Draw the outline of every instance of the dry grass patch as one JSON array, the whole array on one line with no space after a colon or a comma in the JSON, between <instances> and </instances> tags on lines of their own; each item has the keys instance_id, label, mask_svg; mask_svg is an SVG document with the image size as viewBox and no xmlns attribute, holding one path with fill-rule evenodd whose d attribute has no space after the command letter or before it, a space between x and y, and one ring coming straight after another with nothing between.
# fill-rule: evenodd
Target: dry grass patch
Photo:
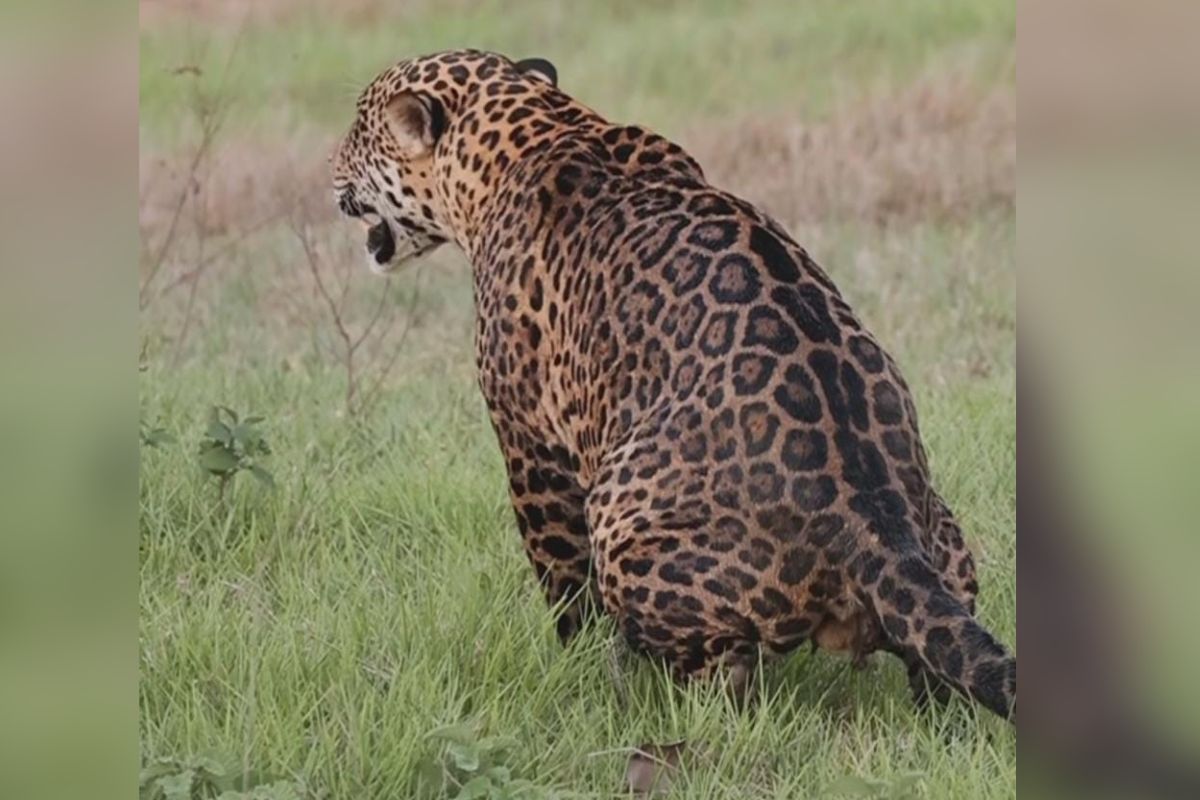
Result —
<instances>
[{"instance_id":1,"label":"dry grass patch","mask_svg":"<svg viewBox=\"0 0 1200 800\"><path fill-rule=\"evenodd\" d=\"M317 13L360 25L428 12L435 8L447 10L464 11L480 4L478 0L139 0L140 25L143 29L182 24L199 24L210 27L234 27L248 23L281 24L305 15Z\"/></svg>"},{"instance_id":2,"label":"dry grass patch","mask_svg":"<svg viewBox=\"0 0 1200 800\"><path fill-rule=\"evenodd\" d=\"M1007 84L982 88L965 80L943 76L924 78L898 91L878 91L865 99L844 103L828 120L810 124L781 113L773 118L753 116L684 131L677 138L693 152L714 183L743 195L790 225L844 220L883 225L899 222L962 221L990 211L1015 209L1016 131L1015 89ZM274 143L251 137L226 138L216 146L203 176L204 216L210 234L237 233L285 215L301 204L310 218L332 220L326 159L335 136L309 129ZM190 152L173 155L143 155L141 168L142 230L153 229L167 220L180 192L189 184Z\"/></svg>"},{"instance_id":3,"label":"dry grass patch","mask_svg":"<svg viewBox=\"0 0 1200 800\"><path fill-rule=\"evenodd\" d=\"M827 121L811 124L780 114L774 118L749 118L689 132L681 138L706 169L710 181L742 194L788 224L851 220L870 223L962 221L985 211L1015 209L1016 127L1015 89L1010 85L984 87L947 76L924 78L898 92L878 92L864 100L842 105Z\"/></svg>"},{"instance_id":4,"label":"dry grass patch","mask_svg":"<svg viewBox=\"0 0 1200 800\"><path fill-rule=\"evenodd\" d=\"M305 211L306 216L331 220L335 209L331 200L327 156L333 151L334 136L313 131L301 131L277 142L246 136L221 136L197 168L193 169L195 146L174 154L142 153L139 174L140 201L139 218L144 234L156 231L169 224L182 193L190 194L188 203L203 203L204 234L212 236L243 233L281 219L298 210Z\"/></svg>"}]
</instances>

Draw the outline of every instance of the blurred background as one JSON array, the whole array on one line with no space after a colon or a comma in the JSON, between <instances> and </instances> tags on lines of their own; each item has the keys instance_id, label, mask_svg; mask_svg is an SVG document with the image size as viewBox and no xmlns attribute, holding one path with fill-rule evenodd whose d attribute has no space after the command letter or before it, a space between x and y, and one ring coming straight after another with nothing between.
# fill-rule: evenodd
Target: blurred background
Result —
<instances>
[{"instance_id":1,"label":"blurred background","mask_svg":"<svg viewBox=\"0 0 1200 800\"><path fill-rule=\"evenodd\" d=\"M769 674L770 712L736 735L711 705L683 705L638 667L630 684L649 712L636 718L577 687L613 685L586 647L578 658L560 655L515 542L494 446L472 381L468 266L447 250L385 281L364 272L357 231L333 218L323 164L364 83L398 58L464 44L554 61L563 87L610 118L647 124L691 149L714 181L775 214L830 272L898 359L915 388L938 482L967 522L984 578L983 614L1008 642L1016 641L1016 528L1021 528L1026 665L1022 788L1032 796L1195 796L1170 785L1104 778L1138 749L1110 731L1124 727L1175 766L1136 760L1165 776L1197 751L1196 494L1189 486L1200 441L1194 228L1198 203L1196 6L1181 0L1046 0L1021 4L1020 48L1012 3L948 0L764 2L155 2L60 2L0 6L0 143L0 354L10 387L0 400L0 498L8 512L0 557L1 796L128 796L132 763L203 775L211 768L308 784L330 796L401 796L445 711L506 725L532 744L505 763L594 797L620 793L621 748L678 735L735 741L719 768L698 771L683 796L815 796L857 775L900 797L917 770L916 796L1013 797L1016 739L994 725L951 745L909 718L901 679L889 672L841 682L839 666L800 656ZM274 490L243 469L227 482L198 462L213 404L230 405L270 447L246 462L268 471ZM1017 513L1015 265L1022 262L1021 495ZM1021 168L1016 167L1017 49L1021 52ZM121 499L133 496L134 428L142 452L137 510ZM533 721L528 728L499 713L513 706Z\"/></svg>"}]
</instances>

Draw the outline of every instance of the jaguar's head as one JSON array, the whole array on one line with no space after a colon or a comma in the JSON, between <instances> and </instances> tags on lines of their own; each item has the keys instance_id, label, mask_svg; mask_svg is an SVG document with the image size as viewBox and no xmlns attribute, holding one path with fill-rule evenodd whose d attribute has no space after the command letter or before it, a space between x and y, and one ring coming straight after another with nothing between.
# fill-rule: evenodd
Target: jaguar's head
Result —
<instances>
[{"instance_id":1,"label":"jaguar's head","mask_svg":"<svg viewBox=\"0 0 1200 800\"><path fill-rule=\"evenodd\" d=\"M400 62L376 78L360 96L354 121L331 157L335 201L343 213L364 223L369 267L383 274L455 238L445 190L439 190L439 180L446 184L452 160L463 158L444 142L465 102L484 94L491 82L502 86L533 81L553 82L553 67L538 58L514 63L499 55L475 51L453 51Z\"/></svg>"}]
</instances>

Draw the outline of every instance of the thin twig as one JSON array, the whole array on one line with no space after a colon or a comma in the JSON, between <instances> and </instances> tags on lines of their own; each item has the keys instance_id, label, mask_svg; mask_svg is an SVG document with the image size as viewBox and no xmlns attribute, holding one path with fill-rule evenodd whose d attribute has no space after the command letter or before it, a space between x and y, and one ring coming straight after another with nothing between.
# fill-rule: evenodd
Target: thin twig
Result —
<instances>
[{"instance_id":1,"label":"thin twig","mask_svg":"<svg viewBox=\"0 0 1200 800\"><path fill-rule=\"evenodd\" d=\"M222 257L235 249L253 234L279 220L283 212L275 212L244 229L231 239L212 251L193 268L182 273L157 292L155 299L162 298L177 288L188 283L203 270Z\"/></svg>"},{"instance_id":2,"label":"thin twig","mask_svg":"<svg viewBox=\"0 0 1200 800\"><path fill-rule=\"evenodd\" d=\"M413 292L410 301L405 309L405 321L399 337L393 346L390 358L385 363L382 369L378 370L374 381L360 402L360 411L366 411L373 407L377 401L384 381L391 372L404 350L404 346L415 321L415 311L420 294L420 280L421 274L418 270L414 283Z\"/></svg>"},{"instance_id":3,"label":"thin twig","mask_svg":"<svg viewBox=\"0 0 1200 800\"><path fill-rule=\"evenodd\" d=\"M356 392L357 380L354 363L355 343L344 322L340 301L335 301L321 274L320 261L310 237L307 224L292 220L291 228L298 238L304 253L307 265L315 283L318 293L325 303L332 319L336 333L343 343L344 355L338 358L347 372L347 385L345 401L347 412L352 414L354 397ZM345 296L343 291L341 298Z\"/></svg>"},{"instance_id":4,"label":"thin twig","mask_svg":"<svg viewBox=\"0 0 1200 800\"><path fill-rule=\"evenodd\" d=\"M199 192L199 183L197 176L204 162L210 154L218 133L223 126L229 105L225 91L230 72L245 32L246 23L244 18L234 38L216 90L211 97L206 97L194 82L191 103L192 112L199 121L201 136L185 173L185 179L171 213L167 231L156 253L151 260L151 265L145 277L140 283L138 296L139 310L144 310L150 302L150 289L163 267L175 243L183 213L189 197Z\"/></svg>"}]
</instances>

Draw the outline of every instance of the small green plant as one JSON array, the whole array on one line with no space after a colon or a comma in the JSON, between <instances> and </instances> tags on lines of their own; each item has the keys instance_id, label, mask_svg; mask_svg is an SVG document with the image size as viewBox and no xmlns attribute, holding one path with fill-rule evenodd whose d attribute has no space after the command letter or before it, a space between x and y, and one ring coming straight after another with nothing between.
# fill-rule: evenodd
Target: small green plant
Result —
<instances>
[{"instance_id":1,"label":"small green plant","mask_svg":"<svg viewBox=\"0 0 1200 800\"><path fill-rule=\"evenodd\" d=\"M264 419L260 416L249 416L243 420L232 410L223 406L214 406L211 410L205 435L201 442L199 453L199 464L205 471L219 480L219 496L223 500L228 483L240 472L246 471L266 486L274 487L273 475L259 463L259 459L270 454L272 450L259 428Z\"/></svg>"},{"instance_id":2,"label":"small green plant","mask_svg":"<svg viewBox=\"0 0 1200 800\"><path fill-rule=\"evenodd\" d=\"M311 796L302 783L284 780L260 783L249 787L256 780L254 775L238 775L228 770L218 759L206 756L193 756L184 758L161 757L142 769L139 776L139 800L304 800Z\"/></svg>"},{"instance_id":3,"label":"small green plant","mask_svg":"<svg viewBox=\"0 0 1200 800\"><path fill-rule=\"evenodd\" d=\"M158 448L168 444L173 444L177 442L177 438L164 427L151 427L142 422L139 428L139 440L141 445L150 448Z\"/></svg>"},{"instance_id":4,"label":"small green plant","mask_svg":"<svg viewBox=\"0 0 1200 800\"><path fill-rule=\"evenodd\" d=\"M503 763L517 742L510 737L496 736L477 737L473 729L466 725L453 725L436 729L428 734L428 738L445 744L444 751L437 757L427 762L423 769L426 786L456 800L531 800L555 797L528 780L513 777L511 769Z\"/></svg>"}]
</instances>

